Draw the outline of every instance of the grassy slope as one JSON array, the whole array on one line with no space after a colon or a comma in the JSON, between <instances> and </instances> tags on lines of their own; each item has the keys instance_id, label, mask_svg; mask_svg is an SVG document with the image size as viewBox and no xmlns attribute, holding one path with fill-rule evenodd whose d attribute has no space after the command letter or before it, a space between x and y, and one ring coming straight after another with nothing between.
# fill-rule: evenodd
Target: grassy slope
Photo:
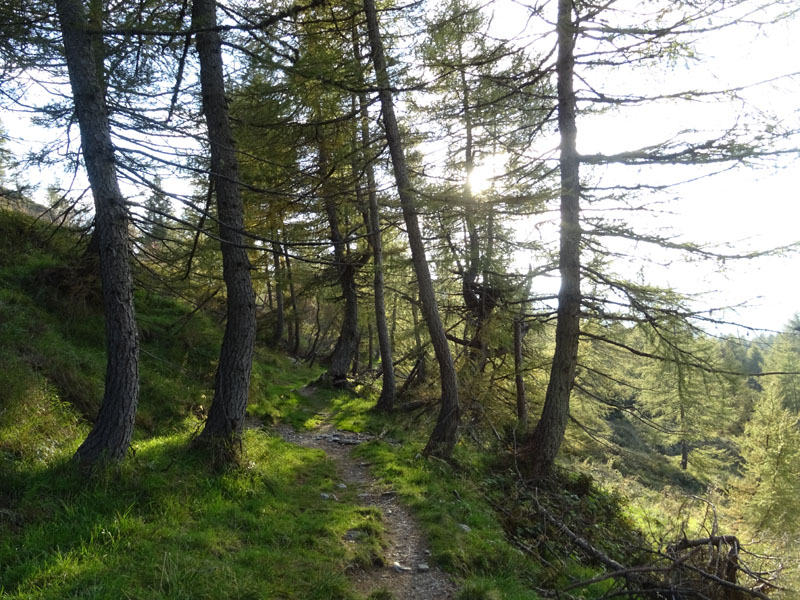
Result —
<instances>
[{"instance_id":1,"label":"grassy slope","mask_svg":"<svg viewBox=\"0 0 800 600\"><path fill-rule=\"evenodd\" d=\"M333 466L318 452L295 447L260 429L249 430L245 440L249 465L235 473L214 474L186 447L208 401L220 333L209 320L170 300L139 294L136 300L142 340L142 392L132 457L90 481L77 474L69 463L102 394L104 363L102 316L97 309L97 285L75 276L65 261L75 251L69 235L46 241L47 234L12 216L0 213L0 560L0 596L12 598L355 598L345 573L353 562L369 562L380 550L381 527L375 512L358 506L352 490L337 494L342 502L322 502L320 493L335 489ZM330 417L339 428L381 433L404 442L401 446L378 441L358 449L377 475L398 491L416 512L429 536L434 560L455 575L463 585L459 600L536 599L535 587L588 578L596 571L550 542L528 555L519 548L546 535L525 509L525 498L514 498L520 507L507 511L515 494L513 470L462 443L457 450L458 468L418 458L433 415L386 420L367 411L372 405L369 389L360 396L337 392L297 393L316 373L260 348L254 368L250 415L266 423L285 422L307 429ZM611 539L628 525L615 522L619 511L602 495L577 482L565 507L576 514L612 523L599 529L598 537ZM356 547L342 538L350 528L367 532ZM607 583L574 592L587 598L603 595Z\"/></svg>"},{"instance_id":2,"label":"grassy slope","mask_svg":"<svg viewBox=\"0 0 800 600\"><path fill-rule=\"evenodd\" d=\"M212 474L199 456L186 450L212 382L219 330L200 314L186 320L188 310L172 301L139 294L137 300L142 342L142 393L132 454L124 463L88 480L74 471L69 459L88 430L88 417L97 409L104 378L103 320L96 306L96 284L78 281L65 259L74 251L74 241L65 235L54 238L19 216L0 213L0 490L0 596L12 598L354 598L344 572L351 563L369 560L378 550L380 531L374 511L357 506L352 493L336 490L341 502L322 502L319 493L334 490L336 480L332 465L319 452L295 447L258 428L246 434L248 465L237 472ZM301 397L291 392L314 376L308 369L291 367L287 359L259 350L253 389L261 415L279 419L290 410L296 415ZM369 532L356 548L342 540L349 528Z\"/></svg>"}]
</instances>

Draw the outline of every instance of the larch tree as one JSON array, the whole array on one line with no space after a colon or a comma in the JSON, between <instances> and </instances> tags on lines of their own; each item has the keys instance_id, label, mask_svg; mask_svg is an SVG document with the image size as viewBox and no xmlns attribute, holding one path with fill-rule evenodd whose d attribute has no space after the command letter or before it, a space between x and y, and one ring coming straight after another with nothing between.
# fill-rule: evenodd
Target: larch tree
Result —
<instances>
[{"instance_id":1,"label":"larch tree","mask_svg":"<svg viewBox=\"0 0 800 600\"><path fill-rule=\"evenodd\" d=\"M695 54L693 33L718 31L736 25L771 21L780 10L780 2L664 2L652 7L617 3L558 1L556 60L551 69L556 78L559 144L560 206L559 285L555 348L544 408L535 430L520 452L530 477L539 478L551 470L569 419L569 400L576 373L579 340L584 337L611 346L625 345L611 329L599 332L582 330L581 319L646 325L664 337L676 317L698 332L702 323L715 322L708 312L692 309L684 296L668 288L636 281L613 273L612 260L624 256L629 264L641 264L643 269L659 263L652 255L699 259L726 260L749 257L752 253L722 252L693 241L677 241L658 223L642 225L642 215L650 213L651 199L686 180L674 170L656 174L655 167L696 167L693 178L707 176L752 161L796 151L789 145L798 132L789 125L776 128L775 122L731 116L731 123L710 129L686 127L664 134L662 140L630 151L579 153L576 142L577 119L628 107L735 97L738 89L708 89L708 81L678 82L661 90L633 88L638 80L631 75L625 90L614 89L613 72L654 73ZM544 4L531 7L532 15L541 19ZM625 220L626 214L636 214L635 226ZM582 294L581 281L592 291ZM613 165L614 178L607 176ZM627 252L618 249L627 243Z\"/></svg>"},{"instance_id":2,"label":"larch tree","mask_svg":"<svg viewBox=\"0 0 800 600\"><path fill-rule=\"evenodd\" d=\"M196 31L196 44L200 67L200 78L203 110L205 117L211 154L211 171L216 197L223 264L223 275L227 289L226 322L214 387L214 396L205 426L197 441L209 445L223 464L237 461L247 406L256 330L255 309L255 297L251 281L249 256L245 247L243 207L239 187L238 164L235 144L228 115L220 35L216 29L216 0L194 0L192 6L192 26Z\"/></svg>"},{"instance_id":3,"label":"larch tree","mask_svg":"<svg viewBox=\"0 0 800 600\"><path fill-rule=\"evenodd\" d=\"M458 440L460 420L458 384L455 368L437 303L419 223L415 194L409 175L405 154L396 116L377 12L374 0L364 0L371 53L382 111L383 122L409 242L414 270L418 285L423 314L439 368L441 384L441 405L437 421L425 449L425 454L449 459Z\"/></svg>"},{"instance_id":4,"label":"larch tree","mask_svg":"<svg viewBox=\"0 0 800 600\"><path fill-rule=\"evenodd\" d=\"M326 379L334 385L341 385L346 382L347 374L358 348L358 300L356 274L361 265L357 259L350 253L347 232L343 231L338 200L344 195L339 191L335 177L338 168L331 159L330 141L340 139L341 132L334 127L326 127L316 126L315 131L315 141L318 147L318 164L319 186L330 231L330 239L333 246L334 267L337 273L343 301L343 311L342 322L338 338L330 358ZM315 114L315 119L322 120L326 118L321 110Z\"/></svg>"},{"instance_id":5,"label":"larch tree","mask_svg":"<svg viewBox=\"0 0 800 600\"><path fill-rule=\"evenodd\" d=\"M358 115L358 130L355 137L360 144L360 152L356 153L362 164L356 166L362 168L366 176L367 209L365 218L369 243L372 250L373 263L374 309L381 365L382 383L381 391L376 406L376 410L387 413L393 411L396 394L396 385L393 356L393 349L388 327L385 302L384 263L380 208L378 200L378 191L374 163L370 155L373 151L370 144L369 110L366 90L359 90L357 95ZM354 22L352 30L354 60L357 64L356 74L358 86L363 88L366 82L363 73L361 44L357 24Z\"/></svg>"},{"instance_id":6,"label":"larch tree","mask_svg":"<svg viewBox=\"0 0 800 600\"><path fill-rule=\"evenodd\" d=\"M81 135L82 150L95 205L95 227L100 257L100 270L106 326L107 362L104 397L93 428L76 453L76 460L83 465L91 465L107 460L120 460L126 455L132 437L139 392L139 348L133 298L133 287L129 255L128 212L117 180L114 149L103 87L99 76L92 35L88 31L88 22L85 10L80 0L58 0L56 5L77 118Z\"/></svg>"},{"instance_id":7,"label":"larch tree","mask_svg":"<svg viewBox=\"0 0 800 600\"><path fill-rule=\"evenodd\" d=\"M536 168L521 169L516 159L528 150L542 120L544 85L545 76L530 68L530 59L523 50L489 32L490 20L479 6L464 0L450 0L439 6L427 24L426 37L419 49L419 62L433 77L423 94L416 94L414 117L425 119L426 141L442 145L444 156L439 183L425 190L438 210L441 230L448 250L446 262L454 263L463 302L460 318L464 319L464 334L461 339L452 334L449 340L466 346L467 360L459 372L465 380L481 380L489 355L490 321L509 300L520 277L509 270L510 257L519 248L509 241L511 228L503 222L515 213L541 211L541 199L532 193L527 201L521 201L508 176L509 170L526 171L525 178L531 178ZM495 166L494 178L485 188L475 175L481 170L487 171L487 162Z\"/></svg>"},{"instance_id":8,"label":"larch tree","mask_svg":"<svg viewBox=\"0 0 800 600\"><path fill-rule=\"evenodd\" d=\"M559 291L554 351L544 406L536 427L520 451L526 473L536 479L545 476L552 468L566 430L569 414L569 401L576 373L580 328L581 293L580 288L581 271L580 260L581 246L579 157L577 152L576 99L573 80L574 72L576 30L572 0L558 0L557 29L557 61L556 65L558 110L558 123L560 139L559 171L560 175L560 245L558 257L561 286Z\"/></svg>"},{"instance_id":9,"label":"larch tree","mask_svg":"<svg viewBox=\"0 0 800 600\"><path fill-rule=\"evenodd\" d=\"M707 458L715 439L725 434L734 415L730 413L728 403L732 399L723 397L726 391L722 376L717 374L723 368L718 348L715 344L676 325L669 338L657 338L651 342L653 354L661 360L650 360L643 370L641 382L642 390L637 400L638 405L658 428L654 430L656 438L662 446L676 445L680 457L679 468L685 471L689 468L691 452L693 464Z\"/></svg>"}]
</instances>

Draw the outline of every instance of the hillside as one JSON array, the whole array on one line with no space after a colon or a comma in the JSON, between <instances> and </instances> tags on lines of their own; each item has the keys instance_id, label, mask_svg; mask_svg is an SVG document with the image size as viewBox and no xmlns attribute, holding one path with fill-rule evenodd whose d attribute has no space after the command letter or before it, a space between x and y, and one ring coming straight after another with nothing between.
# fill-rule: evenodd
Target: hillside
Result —
<instances>
[{"instance_id":1,"label":"hillside","mask_svg":"<svg viewBox=\"0 0 800 600\"><path fill-rule=\"evenodd\" d=\"M674 448L657 451L618 410L600 418L613 434L603 446L580 427L572 428L556 474L534 487L519 475L514 428L494 429L493 419L470 421L450 463L420 456L436 414L425 386L405 397L408 403L391 417L372 412L377 393L373 377L359 377L348 390L314 385L323 369L258 344L253 372L242 465L219 471L206 451L191 444L206 416L221 332L215 313L140 287L136 296L141 353L141 392L133 444L126 460L85 473L70 459L88 431L102 395L105 353L98 281L76 235L15 213L0 212L0 595L5 598L237 598L371 599L452 597L464 600L563 598L654 597L714 598L781 596L766 583L771 566L721 534L731 534L726 498L706 492L704 480L675 466ZM416 573L398 572L397 527L383 498L391 498L403 520L416 522L433 571L442 573L443 582L410 595ZM377 574L378 585L364 591L364 580ZM739 561L731 574L732 555Z\"/></svg>"}]
</instances>

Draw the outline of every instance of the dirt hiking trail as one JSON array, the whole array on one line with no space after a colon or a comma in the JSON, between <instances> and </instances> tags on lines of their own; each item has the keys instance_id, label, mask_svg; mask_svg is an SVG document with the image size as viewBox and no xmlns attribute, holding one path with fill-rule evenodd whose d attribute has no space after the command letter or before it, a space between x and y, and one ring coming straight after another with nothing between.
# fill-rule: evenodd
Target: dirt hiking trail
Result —
<instances>
[{"instance_id":1,"label":"dirt hiking trail","mask_svg":"<svg viewBox=\"0 0 800 600\"><path fill-rule=\"evenodd\" d=\"M350 451L359 444L369 440L372 436L337 430L327 423L312 431L299 432L287 425L279 425L274 428L284 440L305 447L323 450L336 466L337 474L348 488L355 488L361 505L376 507L381 511L385 532L385 565L364 569L359 567L350 574L357 591L367 597L375 591L389 590L392 600L446 600L454 598L457 588L448 575L432 564L424 536L410 511L397 499L394 493L370 474L369 465L353 457Z\"/></svg>"}]
</instances>

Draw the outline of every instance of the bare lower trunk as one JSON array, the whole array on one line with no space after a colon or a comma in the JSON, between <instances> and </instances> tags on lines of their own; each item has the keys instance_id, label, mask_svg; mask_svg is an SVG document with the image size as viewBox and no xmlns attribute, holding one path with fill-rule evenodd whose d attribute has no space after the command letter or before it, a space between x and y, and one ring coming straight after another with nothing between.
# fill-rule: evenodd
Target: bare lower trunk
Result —
<instances>
[{"instance_id":1,"label":"bare lower trunk","mask_svg":"<svg viewBox=\"0 0 800 600\"><path fill-rule=\"evenodd\" d=\"M569 415L569 400L576 372L580 327L579 315L580 305L580 214L579 159L576 147L576 101L573 87L574 45L575 28L572 19L572 0L558 0L558 37L557 86L559 127L560 133L561 221L559 265L561 284L559 294L554 355L542 415L531 437L522 450L524 469L533 478L543 477L551 470L565 433Z\"/></svg>"},{"instance_id":2,"label":"bare lower trunk","mask_svg":"<svg viewBox=\"0 0 800 600\"><path fill-rule=\"evenodd\" d=\"M352 363L351 374L353 377L357 377L360 369L361 347L362 333L359 329L356 340L356 350L355 350Z\"/></svg>"},{"instance_id":3,"label":"bare lower trunk","mask_svg":"<svg viewBox=\"0 0 800 600\"><path fill-rule=\"evenodd\" d=\"M275 317L271 341L272 345L276 347L280 345L283 335L285 324L285 315L283 274L280 259L282 252L279 242L273 240L271 244L275 277Z\"/></svg>"},{"instance_id":4,"label":"bare lower trunk","mask_svg":"<svg viewBox=\"0 0 800 600\"><path fill-rule=\"evenodd\" d=\"M516 392L517 426L517 430L523 434L527 428L528 415L526 393L524 381L523 364L523 344L524 332L522 319L518 317L513 320L514 346L515 386Z\"/></svg>"},{"instance_id":5,"label":"bare lower trunk","mask_svg":"<svg viewBox=\"0 0 800 600\"><path fill-rule=\"evenodd\" d=\"M411 302L411 307L415 345L415 351L416 359L415 366L416 368L415 383L420 384L427 380L428 375L426 351L422 339L420 332L420 325L418 319L418 311L416 302Z\"/></svg>"},{"instance_id":6,"label":"bare lower trunk","mask_svg":"<svg viewBox=\"0 0 800 600\"><path fill-rule=\"evenodd\" d=\"M104 397L94 427L76 452L75 459L85 467L107 460L121 460L129 448L133 430L139 390L138 343L133 298L132 276L129 262L128 217L123 197L119 189L114 163L114 151L102 84L98 77L98 66L93 52L91 36L87 32L87 19L80 0L57 0L57 7L85 162L96 210L94 238L98 246L105 318L107 362Z\"/></svg>"},{"instance_id":7,"label":"bare lower trunk","mask_svg":"<svg viewBox=\"0 0 800 600\"><path fill-rule=\"evenodd\" d=\"M270 312L274 309L272 287L271 280L268 266L265 266L266 276L266 286L267 296L266 300L267 304L266 306Z\"/></svg>"},{"instance_id":8,"label":"bare lower trunk","mask_svg":"<svg viewBox=\"0 0 800 600\"><path fill-rule=\"evenodd\" d=\"M370 322L368 325L368 363L366 368L368 372L372 371L374 367L374 338L373 327Z\"/></svg>"},{"instance_id":9,"label":"bare lower trunk","mask_svg":"<svg viewBox=\"0 0 800 600\"><path fill-rule=\"evenodd\" d=\"M321 333L320 310L320 299L318 295L315 299L315 331L312 342L309 348L307 358L309 358L309 366L313 366L316 359L316 351Z\"/></svg>"},{"instance_id":10,"label":"bare lower trunk","mask_svg":"<svg viewBox=\"0 0 800 600\"><path fill-rule=\"evenodd\" d=\"M456 373L436 300L417 215L414 193L409 177L406 162L394 109L386 63L374 0L364 0L372 57L378 85L384 125L411 251L414 268L418 283L423 312L439 367L441 380L441 408L436 424L424 451L426 455L449 458L458 439L460 414Z\"/></svg>"},{"instance_id":11,"label":"bare lower trunk","mask_svg":"<svg viewBox=\"0 0 800 600\"><path fill-rule=\"evenodd\" d=\"M288 247L286 241L285 230L284 233L284 244L283 249L286 268L286 273L289 286L290 297L290 301L292 309L292 320L293 328L291 332L291 338L290 351L293 356L298 356L300 347L300 314L298 310L294 281L292 273L291 262Z\"/></svg>"},{"instance_id":12,"label":"bare lower trunk","mask_svg":"<svg viewBox=\"0 0 800 600\"><path fill-rule=\"evenodd\" d=\"M320 187L325 195L324 204L329 223L331 240L334 250L334 257L344 302L343 316L339 336L330 359L326 378L336 386L345 383L350 365L357 350L358 339L358 303L355 277L356 267L346 254L346 243L341 231L338 212L335 201L336 195L326 182L329 174L329 159L323 131L319 130L316 135L319 148L319 169L322 182Z\"/></svg>"},{"instance_id":13,"label":"bare lower trunk","mask_svg":"<svg viewBox=\"0 0 800 600\"><path fill-rule=\"evenodd\" d=\"M368 234L373 256L374 275L373 277L375 318L382 369L382 389L375 408L384 413L393 411L396 394L396 383L393 362L393 345L390 338L386 316L385 300L383 250L380 226L380 213L377 197L377 187L372 160L366 159L365 171L367 176L368 217ZM362 93L359 96L359 103L361 130L361 144L364 151L368 153L369 139L369 119L366 94ZM358 59L358 42L354 39L355 52ZM370 354L370 365L372 362L372 354ZM370 345L373 340L370 335Z\"/></svg>"},{"instance_id":14,"label":"bare lower trunk","mask_svg":"<svg viewBox=\"0 0 800 600\"><path fill-rule=\"evenodd\" d=\"M205 115L211 151L211 173L216 193L224 277L227 294L227 319L215 381L214 397L205 426L199 438L199 442L209 444L216 453L216 459L225 463L237 461L247 404L256 330L255 311L255 299L250 274L250 262L244 246L244 215L238 184L238 165L234 142L228 116L224 85L220 35L216 30L216 0L193 0L192 27L197 30L196 43L200 66L200 77L203 111Z\"/></svg>"}]
</instances>

